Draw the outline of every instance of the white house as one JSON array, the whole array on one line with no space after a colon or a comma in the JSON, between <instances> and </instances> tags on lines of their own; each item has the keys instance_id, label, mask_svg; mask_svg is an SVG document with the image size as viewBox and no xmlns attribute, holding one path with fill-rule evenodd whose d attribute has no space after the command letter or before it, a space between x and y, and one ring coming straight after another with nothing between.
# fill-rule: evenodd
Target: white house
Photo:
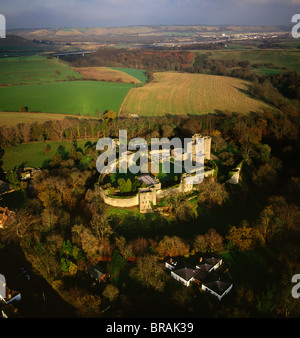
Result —
<instances>
[{"instance_id":1,"label":"white house","mask_svg":"<svg viewBox=\"0 0 300 338\"><path fill-rule=\"evenodd\" d=\"M171 259L165 262L165 267L171 271L171 276L176 280L180 282L184 285L188 287L192 282L196 282L200 285L202 290L210 293L217 297L220 301L232 288L233 284L220 279L220 277L216 276L213 272L219 268L223 263L222 259L214 257L209 257L204 259L202 263L194 267L185 262L179 263Z\"/></svg>"},{"instance_id":2,"label":"white house","mask_svg":"<svg viewBox=\"0 0 300 338\"><path fill-rule=\"evenodd\" d=\"M234 285L219 279L214 281L208 282L203 281L201 288L202 290L210 293L214 295L220 300L232 289L233 286Z\"/></svg>"},{"instance_id":3,"label":"white house","mask_svg":"<svg viewBox=\"0 0 300 338\"><path fill-rule=\"evenodd\" d=\"M209 257L211 258L206 258L203 263L196 266L196 268L201 269L209 273L219 268L222 264L222 259L214 257Z\"/></svg>"},{"instance_id":4,"label":"white house","mask_svg":"<svg viewBox=\"0 0 300 338\"><path fill-rule=\"evenodd\" d=\"M183 263L182 265L171 271L171 276L176 280L180 282L184 285L188 287L194 280L195 274L196 276L199 271L199 270L194 268L188 264L187 263Z\"/></svg>"}]
</instances>

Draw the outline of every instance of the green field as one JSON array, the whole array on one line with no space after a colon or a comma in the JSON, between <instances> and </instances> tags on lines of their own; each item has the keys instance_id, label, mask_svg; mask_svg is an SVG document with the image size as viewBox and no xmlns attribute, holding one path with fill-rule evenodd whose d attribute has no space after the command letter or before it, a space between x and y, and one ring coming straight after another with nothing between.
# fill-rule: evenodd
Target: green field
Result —
<instances>
[{"instance_id":1,"label":"green field","mask_svg":"<svg viewBox=\"0 0 300 338\"><path fill-rule=\"evenodd\" d=\"M113 67L109 67L112 69L118 70L130 75L134 77L140 81L142 82L140 83L146 83L148 79L146 75L144 74L146 73L145 70L136 69L130 68L125 68Z\"/></svg>"},{"instance_id":2,"label":"green field","mask_svg":"<svg viewBox=\"0 0 300 338\"><path fill-rule=\"evenodd\" d=\"M274 49L230 49L228 50L220 50L210 51L209 58L215 59L228 60L235 59L233 60L244 61L249 60L253 64L258 64L258 68L250 68L254 71L263 75L268 75L271 73L277 73L281 71L295 71L300 72L300 55L299 51L294 49L290 50ZM205 54L207 51L200 51L199 54ZM263 66L268 63L268 67Z\"/></svg>"},{"instance_id":3,"label":"green field","mask_svg":"<svg viewBox=\"0 0 300 338\"><path fill-rule=\"evenodd\" d=\"M68 152L73 141L49 141L45 142L38 142L23 144L17 146L4 148L3 165L3 171L12 170L16 166L18 166L25 162L27 166L33 167L37 168L42 166L45 161L50 159L56 152L58 147L61 145L65 146L65 147ZM78 140L76 145L80 148L84 147L84 146L87 141L91 141L93 142L98 140ZM44 152L47 145L50 145L50 149L49 153Z\"/></svg>"},{"instance_id":4,"label":"green field","mask_svg":"<svg viewBox=\"0 0 300 338\"><path fill-rule=\"evenodd\" d=\"M99 117L98 109L102 112L108 109L118 112L123 101L128 92L134 85L132 84L123 84L106 82L90 81L65 81L51 83L14 86L9 86L0 88L0 111L18 111L21 106L27 106L29 111L39 111L45 113L70 114L90 115L92 117Z\"/></svg>"},{"instance_id":5,"label":"green field","mask_svg":"<svg viewBox=\"0 0 300 338\"><path fill-rule=\"evenodd\" d=\"M50 59L35 55L37 56L25 57L6 58L0 59L0 85L31 84L60 81L64 81L72 79L81 79L82 77L79 73L75 72L68 64L56 58Z\"/></svg>"}]
</instances>

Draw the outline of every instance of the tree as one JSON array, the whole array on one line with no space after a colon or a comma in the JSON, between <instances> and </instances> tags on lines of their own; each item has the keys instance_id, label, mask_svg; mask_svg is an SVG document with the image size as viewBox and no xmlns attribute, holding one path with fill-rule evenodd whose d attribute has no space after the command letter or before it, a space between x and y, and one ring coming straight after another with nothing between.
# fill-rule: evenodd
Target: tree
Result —
<instances>
[{"instance_id":1,"label":"tree","mask_svg":"<svg viewBox=\"0 0 300 338\"><path fill-rule=\"evenodd\" d=\"M132 188L132 183L130 179L128 178L125 182L125 179L124 178L120 178L119 180L118 178L118 183L119 189L121 193L127 193L131 192Z\"/></svg>"},{"instance_id":2,"label":"tree","mask_svg":"<svg viewBox=\"0 0 300 338\"><path fill-rule=\"evenodd\" d=\"M103 240L104 238L108 238L113 232L113 231L108 221L106 213L98 214L94 213L96 214L93 214L92 219L90 223L91 224L91 228L96 236L97 236L99 240Z\"/></svg>"},{"instance_id":3,"label":"tree","mask_svg":"<svg viewBox=\"0 0 300 338\"><path fill-rule=\"evenodd\" d=\"M5 175L2 167L3 166L3 162L2 159L4 155L5 152L4 149L1 148L1 145L0 148L0 180L4 179Z\"/></svg>"},{"instance_id":4,"label":"tree","mask_svg":"<svg viewBox=\"0 0 300 338\"><path fill-rule=\"evenodd\" d=\"M119 291L117 287L112 284L108 284L105 288L102 294L103 294L103 296L107 298L112 302L117 299L117 298L119 295Z\"/></svg>"},{"instance_id":5,"label":"tree","mask_svg":"<svg viewBox=\"0 0 300 338\"><path fill-rule=\"evenodd\" d=\"M234 160L234 155L230 152L223 151L219 156L222 160L222 164L226 166L231 166L233 165L235 161Z\"/></svg>"},{"instance_id":6,"label":"tree","mask_svg":"<svg viewBox=\"0 0 300 338\"><path fill-rule=\"evenodd\" d=\"M20 184L19 177L19 170L16 168L15 168L12 170L7 172L6 175L6 179L9 183L15 187L18 187Z\"/></svg>"},{"instance_id":7,"label":"tree","mask_svg":"<svg viewBox=\"0 0 300 338\"><path fill-rule=\"evenodd\" d=\"M164 124L161 129L162 129L162 137L164 137L169 138L173 136L174 132L174 127L173 129L172 125L168 124Z\"/></svg>"},{"instance_id":8,"label":"tree","mask_svg":"<svg viewBox=\"0 0 300 338\"><path fill-rule=\"evenodd\" d=\"M50 209L46 208L48 209L44 209L42 213L42 223L45 230L49 230L55 226L57 224L58 218L57 214L56 214L54 209Z\"/></svg>"},{"instance_id":9,"label":"tree","mask_svg":"<svg viewBox=\"0 0 300 338\"><path fill-rule=\"evenodd\" d=\"M214 152L218 152L225 149L227 147L227 143L226 142L222 137L220 132L216 131L215 130L212 136L212 147L214 151Z\"/></svg>"},{"instance_id":10,"label":"tree","mask_svg":"<svg viewBox=\"0 0 300 338\"><path fill-rule=\"evenodd\" d=\"M27 143L30 141L31 132L31 128L29 124L23 123L22 124L18 124L17 128L17 132L22 141L22 142Z\"/></svg>"},{"instance_id":11,"label":"tree","mask_svg":"<svg viewBox=\"0 0 300 338\"><path fill-rule=\"evenodd\" d=\"M205 236L201 235L197 235L194 241L194 249L196 252L200 252L202 253L206 252L207 248L207 244L205 238Z\"/></svg>"},{"instance_id":12,"label":"tree","mask_svg":"<svg viewBox=\"0 0 300 338\"><path fill-rule=\"evenodd\" d=\"M104 119L108 122L113 120L116 119L117 115L117 113L112 110L107 110L104 114Z\"/></svg>"},{"instance_id":13,"label":"tree","mask_svg":"<svg viewBox=\"0 0 300 338\"><path fill-rule=\"evenodd\" d=\"M159 243L156 249L157 254L162 257L166 257L168 256L172 257L177 256L181 256L186 254L189 252L189 248L179 237L175 236L171 237L167 236L164 236L164 237Z\"/></svg>"},{"instance_id":14,"label":"tree","mask_svg":"<svg viewBox=\"0 0 300 338\"><path fill-rule=\"evenodd\" d=\"M175 195L176 196L171 196L167 198L167 203L168 207L172 210L172 212L174 215L176 220L181 221L181 222L188 221L194 217L196 216L196 212L192 207L188 200L187 200L185 196Z\"/></svg>"},{"instance_id":15,"label":"tree","mask_svg":"<svg viewBox=\"0 0 300 338\"><path fill-rule=\"evenodd\" d=\"M77 270L77 265L71 261L69 266L68 271L71 275L75 275L77 273L78 269Z\"/></svg>"},{"instance_id":16,"label":"tree","mask_svg":"<svg viewBox=\"0 0 300 338\"><path fill-rule=\"evenodd\" d=\"M207 244L208 249L212 250L210 251L220 252L222 251L224 247L223 244L224 239L223 238L220 234L217 233L215 229L209 229L207 233L205 235L205 240Z\"/></svg>"},{"instance_id":17,"label":"tree","mask_svg":"<svg viewBox=\"0 0 300 338\"><path fill-rule=\"evenodd\" d=\"M50 143L49 145L48 143L44 149L44 151L46 154L50 154L49 153L51 149Z\"/></svg>"},{"instance_id":18,"label":"tree","mask_svg":"<svg viewBox=\"0 0 300 338\"><path fill-rule=\"evenodd\" d=\"M36 242L39 242L40 236L40 218L37 217L31 214L31 212L25 209L21 209L16 211L14 215L9 217L7 221L5 222L3 227L0 231L1 239L5 242L9 242L24 243L28 240L36 240Z\"/></svg>"},{"instance_id":19,"label":"tree","mask_svg":"<svg viewBox=\"0 0 300 338\"><path fill-rule=\"evenodd\" d=\"M147 255L138 259L135 267L130 270L130 276L138 281L143 285L151 288L156 291L161 292L164 290L166 274L165 273L162 265L158 262L156 257Z\"/></svg>"},{"instance_id":20,"label":"tree","mask_svg":"<svg viewBox=\"0 0 300 338\"><path fill-rule=\"evenodd\" d=\"M47 249L50 247L46 244L42 244L44 245L39 245L38 252L35 254L29 254L30 261L34 268L38 270L45 278L52 280L56 278L58 278L57 277L61 271L61 267L57 259L51 250Z\"/></svg>"},{"instance_id":21,"label":"tree","mask_svg":"<svg viewBox=\"0 0 300 338\"><path fill-rule=\"evenodd\" d=\"M47 209L51 209L60 208L62 205L62 198L61 194L59 194L57 190L52 188L46 188L38 194L39 199L43 202L45 208Z\"/></svg>"},{"instance_id":22,"label":"tree","mask_svg":"<svg viewBox=\"0 0 300 338\"><path fill-rule=\"evenodd\" d=\"M262 165L259 168L253 172L252 177L252 182L256 185L262 188L266 188L276 183L278 177L277 172L270 164L271 163L266 163Z\"/></svg>"},{"instance_id":23,"label":"tree","mask_svg":"<svg viewBox=\"0 0 300 338\"><path fill-rule=\"evenodd\" d=\"M136 239L131 243L133 251L135 255L140 256L144 255L148 252L149 248L149 246L148 242L145 238L141 237L140 237Z\"/></svg>"},{"instance_id":24,"label":"tree","mask_svg":"<svg viewBox=\"0 0 300 338\"><path fill-rule=\"evenodd\" d=\"M72 231L73 235L75 235L79 236L79 237L81 244L82 249L86 254L87 259L91 262L96 262L98 257L101 255L101 251L100 242L96 236L94 236L91 230L81 225L75 225L72 227Z\"/></svg>"},{"instance_id":25,"label":"tree","mask_svg":"<svg viewBox=\"0 0 300 338\"><path fill-rule=\"evenodd\" d=\"M237 228L235 226L231 227L231 228L227 237L227 240L232 242L231 243L239 250L248 250L252 248L254 243L254 239L253 228L252 228L246 224L243 224L241 227Z\"/></svg>"},{"instance_id":26,"label":"tree","mask_svg":"<svg viewBox=\"0 0 300 338\"><path fill-rule=\"evenodd\" d=\"M175 203L173 206L173 211L174 215L177 220L182 222L191 220L195 214L195 212L190 204L188 200L184 199L178 199L176 196L175 199Z\"/></svg>"},{"instance_id":27,"label":"tree","mask_svg":"<svg viewBox=\"0 0 300 338\"><path fill-rule=\"evenodd\" d=\"M28 107L26 106L22 106L19 108L19 112L28 112Z\"/></svg>"},{"instance_id":28,"label":"tree","mask_svg":"<svg viewBox=\"0 0 300 338\"><path fill-rule=\"evenodd\" d=\"M122 256L126 259L133 256L132 244L126 244L126 241L124 237L122 236L118 238L116 238L116 245L118 248Z\"/></svg>"},{"instance_id":29,"label":"tree","mask_svg":"<svg viewBox=\"0 0 300 338\"><path fill-rule=\"evenodd\" d=\"M262 211L259 216L258 223L256 228L258 237L262 245L266 243L266 242L271 241L275 237L282 236L286 236L292 231L297 231L299 224L300 209L297 205L288 203L284 197L280 196L272 196L268 201L267 205Z\"/></svg>"},{"instance_id":30,"label":"tree","mask_svg":"<svg viewBox=\"0 0 300 338\"><path fill-rule=\"evenodd\" d=\"M264 162L268 162L270 158L271 152L271 147L269 145L260 143L258 145L257 143L256 149L258 152L258 157L260 161Z\"/></svg>"},{"instance_id":31,"label":"tree","mask_svg":"<svg viewBox=\"0 0 300 338\"><path fill-rule=\"evenodd\" d=\"M198 185L198 203L204 203L208 205L210 207L216 204L221 206L228 198L228 194L225 188L225 186L219 183L212 179L204 179L202 183Z\"/></svg>"}]
</instances>

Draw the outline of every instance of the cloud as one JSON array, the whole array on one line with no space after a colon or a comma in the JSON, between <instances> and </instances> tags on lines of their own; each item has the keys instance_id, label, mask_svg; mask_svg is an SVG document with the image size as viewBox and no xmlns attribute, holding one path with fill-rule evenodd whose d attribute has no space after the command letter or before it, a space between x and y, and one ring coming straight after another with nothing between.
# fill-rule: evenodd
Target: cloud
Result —
<instances>
[{"instance_id":1,"label":"cloud","mask_svg":"<svg viewBox=\"0 0 300 338\"><path fill-rule=\"evenodd\" d=\"M244 2L254 4L277 4L289 6L292 5L300 5L300 0L244 0ZM239 2L241 1L236 1Z\"/></svg>"},{"instance_id":2,"label":"cloud","mask_svg":"<svg viewBox=\"0 0 300 338\"><path fill-rule=\"evenodd\" d=\"M29 27L98 26L144 25L157 24L265 24L289 24L292 16L297 11L300 0L50 0L32 0L28 3L23 0L1 0L0 13L5 15L8 27Z\"/></svg>"}]
</instances>

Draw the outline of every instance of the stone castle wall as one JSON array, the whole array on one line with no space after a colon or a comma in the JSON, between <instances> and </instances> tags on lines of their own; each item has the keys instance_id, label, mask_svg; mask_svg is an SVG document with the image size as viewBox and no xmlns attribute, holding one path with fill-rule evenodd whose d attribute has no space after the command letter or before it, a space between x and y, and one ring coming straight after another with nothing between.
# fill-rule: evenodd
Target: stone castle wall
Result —
<instances>
[{"instance_id":1,"label":"stone castle wall","mask_svg":"<svg viewBox=\"0 0 300 338\"><path fill-rule=\"evenodd\" d=\"M100 187L100 193L105 203L111 206L124 208L128 208L136 206L140 206L140 212L149 212L152 210L151 203L156 206L157 200L171 196L181 193L185 193L193 190L193 184L186 184L185 181L188 176L183 175L181 182L177 187L172 187L164 189L152 187L148 188L141 189L138 194L132 197L112 197L108 196L105 190ZM205 172L204 176L207 177L213 175L214 169L209 171Z\"/></svg>"}]
</instances>

